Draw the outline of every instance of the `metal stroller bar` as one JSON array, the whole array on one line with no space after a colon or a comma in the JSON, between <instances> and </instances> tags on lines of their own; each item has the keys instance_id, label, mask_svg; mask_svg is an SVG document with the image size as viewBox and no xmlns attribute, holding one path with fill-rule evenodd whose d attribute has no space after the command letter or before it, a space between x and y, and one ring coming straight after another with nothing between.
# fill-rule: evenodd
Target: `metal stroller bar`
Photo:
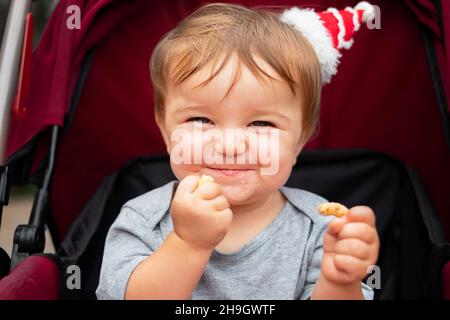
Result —
<instances>
[{"instance_id":1,"label":"metal stroller bar","mask_svg":"<svg viewBox=\"0 0 450 320\"><path fill-rule=\"evenodd\" d=\"M53 173L60 127L56 125L52 126L50 146L48 163L44 178L42 185L38 190L35 197L28 225L20 225L16 228L14 236L13 249L11 260L11 270L27 257L34 253L39 253L43 252L45 244L45 226L47 215L49 211L49 189Z\"/></svg>"},{"instance_id":2,"label":"metal stroller bar","mask_svg":"<svg viewBox=\"0 0 450 320\"><path fill-rule=\"evenodd\" d=\"M9 192L9 187L7 179L8 175L8 169L6 165L6 153L11 107L16 91L22 48L22 40L24 37L25 23L26 15L31 11L31 0L23 0L21 1L11 1L10 4L6 26L0 51L0 227L1 225L3 206L8 204ZM7 253L0 247L0 278L6 274L9 257Z\"/></svg>"},{"instance_id":3,"label":"metal stroller bar","mask_svg":"<svg viewBox=\"0 0 450 320\"><path fill-rule=\"evenodd\" d=\"M22 48L22 40L24 36L25 22L25 18L31 7L31 0L27 1L15 1L10 4L7 23L0 53L0 226L3 206L8 204L8 192L6 158L6 151L8 132L12 101L15 94L18 76L18 73Z\"/></svg>"},{"instance_id":4,"label":"metal stroller bar","mask_svg":"<svg viewBox=\"0 0 450 320\"><path fill-rule=\"evenodd\" d=\"M22 41L24 34L26 14L30 11L32 0L25 0L21 1L11 1L9 12L0 54L0 166L6 165L6 152L7 140L10 116L11 105L16 92L17 80L22 48Z\"/></svg>"}]
</instances>

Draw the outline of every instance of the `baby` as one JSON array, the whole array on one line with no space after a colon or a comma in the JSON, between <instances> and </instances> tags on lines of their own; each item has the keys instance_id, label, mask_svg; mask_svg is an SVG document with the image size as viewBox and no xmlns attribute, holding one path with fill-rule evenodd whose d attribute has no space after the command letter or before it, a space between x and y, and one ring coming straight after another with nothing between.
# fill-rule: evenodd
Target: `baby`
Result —
<instances>
[{"instance_id":1,"label":"baby","mask_svg":"<svg viewBox=\"0 0 450 320\"><path fill-rule=\"evenodd\" d=\"M210 4L200 8L182 21L157 44L151 59L151 75L154 88L155 116L170 155L171 168L178 179L127 202L109 231L106 241L97 298L105 299L373 299L373 291L360 281L366 276L369 267L376 262L379 246L374 214L370 208L364 206L352 207L344 218L324 217L317 213L316 207L327 200L309 192L284 186L302 148L314 132L318 121L321 87L335 71L336 61L329 67L317 51L315 42L307 39L291 21L295 15L284 14L282 19L276 13L260 9L250 9L238 5ZM199 184L202 175L213 177ZM337 34L335 41L349 41Z\"/></svg>"}]
</instances>

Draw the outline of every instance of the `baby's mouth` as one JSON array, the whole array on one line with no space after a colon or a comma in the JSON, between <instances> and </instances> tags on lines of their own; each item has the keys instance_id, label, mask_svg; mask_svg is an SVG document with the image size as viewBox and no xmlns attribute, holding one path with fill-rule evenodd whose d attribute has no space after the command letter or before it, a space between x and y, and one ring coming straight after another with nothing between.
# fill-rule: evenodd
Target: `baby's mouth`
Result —
<instances>
[{"instance_id":1,"label":"baby's mouth","mask_svg":"<svg viewBox=\"0 0 450 320\"><path fill-rule=\"evenodd\" d=\"M256 169L257 168L247 167L205 167L208 169L213 171L214 172L222 174L226 176L236 176L242 174L247 173Z\"/></svg>"}]
</instances>

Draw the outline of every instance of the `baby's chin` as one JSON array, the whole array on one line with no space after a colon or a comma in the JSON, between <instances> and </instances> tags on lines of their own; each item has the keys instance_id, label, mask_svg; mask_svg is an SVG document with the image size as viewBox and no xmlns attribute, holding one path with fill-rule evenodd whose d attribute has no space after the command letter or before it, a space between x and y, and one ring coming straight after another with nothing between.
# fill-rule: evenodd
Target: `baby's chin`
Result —
<instances>
[{"instance_id":1,"label":"baby's chin","mask_svg":"<svg viewBox=\"0 0 450 320\"><path fill-rule=\"evenodd\" d=\"M255 190L244 185L222 185L223 194L227 199L231 206L241 205L246 204L252 201L252 199L255 195Z\"/></svg>"}]
</instances>

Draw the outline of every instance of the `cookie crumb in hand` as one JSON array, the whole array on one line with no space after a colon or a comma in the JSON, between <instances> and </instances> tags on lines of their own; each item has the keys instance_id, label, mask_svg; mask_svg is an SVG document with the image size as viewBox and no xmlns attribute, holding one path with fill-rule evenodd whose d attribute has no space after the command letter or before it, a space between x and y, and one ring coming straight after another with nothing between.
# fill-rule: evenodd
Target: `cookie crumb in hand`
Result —
<instances>
[{"instance_id":1,"label":"cookie crumb in hand","mask_svg":"<svg viewBox=\"0 0 450 320\"><path fill-rule=\"evenodd\" d=\"M326 216L333 215L339 218L343 217L348 213L349 209L343 205L339 203L335 202L331 202L327 203L324 203L319 205L317 208L320 214Z\"/></svg>"}]
</instances>

